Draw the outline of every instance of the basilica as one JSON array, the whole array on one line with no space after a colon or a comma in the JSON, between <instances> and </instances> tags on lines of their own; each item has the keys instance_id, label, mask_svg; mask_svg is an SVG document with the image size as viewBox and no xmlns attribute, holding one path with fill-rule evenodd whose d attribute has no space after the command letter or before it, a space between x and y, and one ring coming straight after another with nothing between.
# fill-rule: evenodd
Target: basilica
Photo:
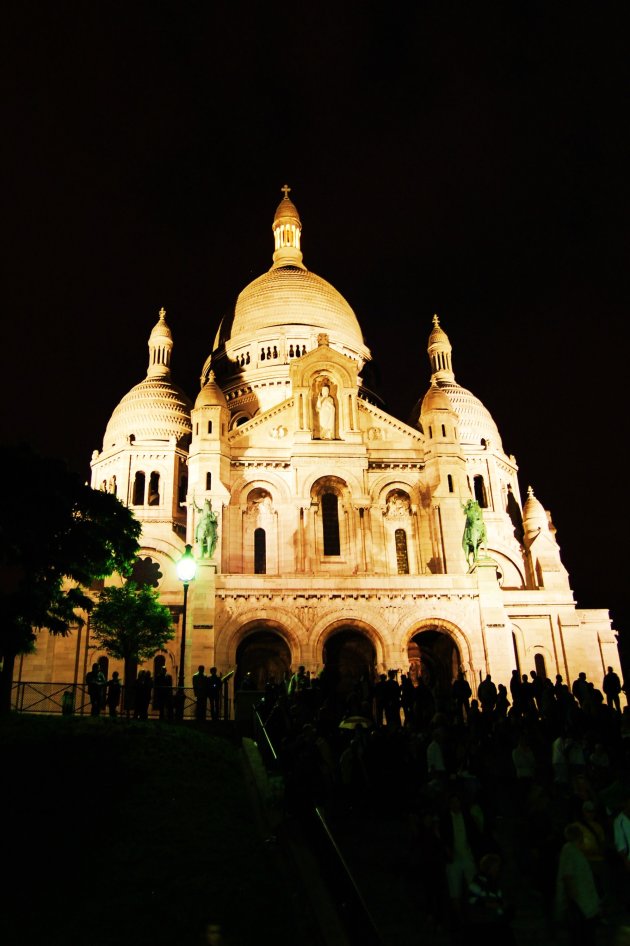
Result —
<instances>
[{"instance_id":1,"label":"basilica","mask_svg":"<svg viewBox=\"0 0 630 946\"><path fill-rule=\"evenodd\" d=\"M183 649L185 687L199 664L234 671L232 686L250 672L259 688L302 665L314 676L327 669L341 688L391 670L407 672L444 692L461 668L474 690L486 675L507 685L514 669L571 682L581 670L599 686L608 665L619 671L617 644L607 610L577 609L550 515L529 486L522 495L515 456L504 454L501 436L488 408L456 379L456 359L447 330L436 315L428 326L426 391L404 421L387 413L371 383L370 355L353 308L331 284L307 268L301 248L302 222L286 186L273 219L272 266L240 291L232 313L220 322L194 401L176 385L172 371L174 339L163 309L149 335L147 376L120 399L105 430L101 449L92 453L92 487L114 492L142 522L142 549L135 576L151 581L173 613L176 635L166 652L155 657L177 678ZM90 638L89 622L66 639L40 633L36 653L23 659L22 679L83 683L86 668L103 656ZM184 614L182 585L175 568L189 543L198 564ZM478 540L471 542L466 511L477 510Z\"/></svg>"}]
</instances>

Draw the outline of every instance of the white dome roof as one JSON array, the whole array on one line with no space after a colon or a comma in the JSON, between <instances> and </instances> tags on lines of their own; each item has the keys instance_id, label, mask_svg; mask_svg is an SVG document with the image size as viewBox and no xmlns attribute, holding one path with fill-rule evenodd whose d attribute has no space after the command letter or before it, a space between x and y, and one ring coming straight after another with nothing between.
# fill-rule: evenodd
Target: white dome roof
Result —
<instances>
[{"instance_id":1,"label":"white dome roof","mask_svg":"<svg viewBox=\"0 0 630 946\"><path fill-rule=\"evenodd\" d=\"M192 405L187 395L166 378L147 377L124 396L112 414L105 433L103 449L107 450L114 446L121 446L127 443L130 436L137 440L167 440L173 436L177 441L192 434L190 415Z\"/></svg>"},{"instance_id":2,"label":"white dome roof","mask_svg":"<svg viewBox=\"0 0 630 946\"><path fill-rule=\"evenodd\" d=\"M306 327L328 333L331 339L363 353L365 347L360 327L354 312L342 295L327 281L306 269L292 266L274 268L256 279L243 289L237 299L234 316L230 330L230 336L233 342L240 336L252 337L287 327Z\"/></svg>"},{"instance_id":3,"label":"white dome roof","mask_svg":"<svg viewBox=\"0 0 630 946\"><path fill-rule=\"evenodd\" d=\"M461 445L480 445L482 440L491 441L493 447L502 450L501 438L496 424L488 410L478 398L468 390L462 387L454 381L439 381L438 386L448 397L453 409L457 414L459 419L458 434Z\"/></svg>"}]
</instances>

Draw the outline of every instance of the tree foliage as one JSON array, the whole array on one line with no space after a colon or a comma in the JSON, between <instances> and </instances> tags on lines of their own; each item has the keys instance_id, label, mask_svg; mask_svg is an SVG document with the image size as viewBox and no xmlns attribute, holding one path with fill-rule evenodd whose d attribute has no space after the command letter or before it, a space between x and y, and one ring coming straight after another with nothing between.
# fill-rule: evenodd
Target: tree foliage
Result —
<instances>
[{"instance_id":1,"label":"tree foliage","mask_svg":"<svg viewBox=\"0 0 630 946\"><path fill-rule=\"evenodd\" d=\"M120 587L106 587L100 594L98 602L92 611L90 624L92 637L97 640L111 657L127 662L139 662L154 656L156 652L164 648L167 642L173 639L174 633L171 614L168 608L159 602L158 592L146 585L141 587L130 581Z\"/></svg>"},{"instance_id":2,"label":"tree foliage","mask_svg":"<svg viewBox=\"0 0 630 946\"><path fill-rule=\"evenodd\" d=\"M76 609L89 608L92 602L83 590L94 581L116 572L128 574L137 555L141 525L132 514L114 495L93 490L59 460L41 457L28 447L0 445L0 604L3 621L0 625L0 653L4 659L0 684L0 709L8 709L14 659L17 654L28 651L34 638L33 629L46 628L55 634L66 634L71 626L82 624L82 618Z\"/></svg>"}]
</instances>

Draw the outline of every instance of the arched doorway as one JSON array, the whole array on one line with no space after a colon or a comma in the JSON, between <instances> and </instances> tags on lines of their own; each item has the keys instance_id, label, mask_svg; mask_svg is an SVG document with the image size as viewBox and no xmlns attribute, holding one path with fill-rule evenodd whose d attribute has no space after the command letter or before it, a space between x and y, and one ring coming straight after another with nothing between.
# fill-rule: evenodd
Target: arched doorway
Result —
<instances>
[{"instance_id":1,"label":"arched doorway","mask_svg":"<svg viewBox=\"0 0 630 946\"><path fill-rule=\"evenodd\" d=\"M273 630L265 629L257 629L245 637L237 647L236 660L235 688L238 690L243 679L248 672L252 674L257 690L264 690L265 685L272 677L278 684L289 671L291 666L291 653L288 645L281 635Z\"/></svg>"},{"instance_id":2,"label":"arched doorway","mask_svg":"<svg viewBox=\"0 0 630 946\"><path fill-rule=\"evenodd\" d=\"M427 629L419 632L410 641L408 647L409 671L414 684L420 676L433 693L436 709L450 704L451 686L462 664L460 652L453 638L444 632L434 629Z\"/></svg>"},{"instance_id":3,"label":"arched doorway","mask_svg":"<svg viewBox=\"0 0 630 946\"><path fill-rule=\"evenodd\" d=\"M327 640L323 649L324 671L322 675L322 683L327 698L333 703L336 710L342 712L346 709L349 696L354 692L366 691L374 681L376 669L376 653L374 645L367 635L353 628L345 628L337 629Z\"/></svg>"}]
</instances>

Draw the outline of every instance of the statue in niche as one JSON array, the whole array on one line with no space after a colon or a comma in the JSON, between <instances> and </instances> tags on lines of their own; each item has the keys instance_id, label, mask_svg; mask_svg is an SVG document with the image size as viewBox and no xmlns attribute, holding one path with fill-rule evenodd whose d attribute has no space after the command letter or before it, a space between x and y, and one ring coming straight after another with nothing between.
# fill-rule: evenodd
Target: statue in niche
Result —
<instances>
[{"instance_id":1,"label":"statue in niche","mask_svg":"<svg viewBox=\"0 0 630 946\"><path fill-rule=\"evenodd\" d=\"M325 382L322 386L316 402L316 408L319 419L319 433L320 439L335 439L335 423L336 409L335 402L330 393L330 386Z\"/></svg>"},{"instance_id":2,"label":"statue in niche","mask_svg":"<svg viewBox=\"0 0 630 946\"><path fill-rule=\"evenodd\" d=\"M259 520L266 517L270 516L272 512L272 499L269 493L262 491L250 496L248 504L248 514L253 515Z\"/></svg>"},{"instance_id":3,"label":"statue in niche","mask_svg":"<svg viewBox=\"0 0 630 946\"><path fill-rule=\"evenodd\" d=\"M391 493L387 500L387 504L386 515L391 518L397 518L409 515L410 509L410 504L409 497L401 491Z\"/></svg>"},{"instance_id":4,"label":"statue in niche","mask_svg":"<svg viewBox=\"0 0 630 946\"><path fill-rule=\"evenodd\" d=\"M212 509L211 499L205 499L203 507L199 507L194 501L195 508L201 513L196 526L195 536L198 546L200 558L212 558L216 547L218 531L217 522L217 515Z\"/></svg>"}]
</instances>

